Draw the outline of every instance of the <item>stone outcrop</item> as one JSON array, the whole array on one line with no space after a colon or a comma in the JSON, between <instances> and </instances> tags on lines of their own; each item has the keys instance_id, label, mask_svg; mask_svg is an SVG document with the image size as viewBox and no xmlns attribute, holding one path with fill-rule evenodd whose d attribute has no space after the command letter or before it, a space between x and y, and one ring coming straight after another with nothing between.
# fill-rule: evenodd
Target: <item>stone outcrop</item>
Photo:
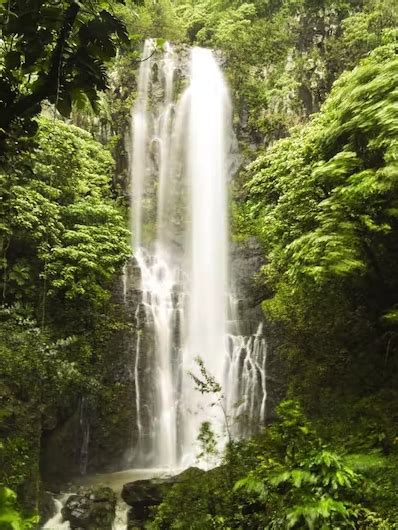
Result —
<instances>
[{"instance_id":1,"label":"stone outcrop","mask_svg":"<svg viewBox=\"0 0 398 530\"><path fill-rule=\"evenodd\" d=\"M62 515L64 520L69 522L71 530L111 530L113 522L115 518L116 500L116 495L109 487L102 487L88 490L72 495L68 498L62 510Z\"/></svg>"},{"instance_id":2,"label":"stone outcrop","mask_svg":"<svg viewBox=\"0 0 398 530\"><path fill-rule=\"evenodd\" d=\"M175 484L190 480L205 473L206 472L198 468L189 468L176 476L165 478L156 478L143 480L139 480L127 483L123 487L121 495L124 502L131 507L128 516L129 524L128 529L144 528L145 522L151 518L153 509L160 505L171 490Z\"/></svg>"}]
</instances>

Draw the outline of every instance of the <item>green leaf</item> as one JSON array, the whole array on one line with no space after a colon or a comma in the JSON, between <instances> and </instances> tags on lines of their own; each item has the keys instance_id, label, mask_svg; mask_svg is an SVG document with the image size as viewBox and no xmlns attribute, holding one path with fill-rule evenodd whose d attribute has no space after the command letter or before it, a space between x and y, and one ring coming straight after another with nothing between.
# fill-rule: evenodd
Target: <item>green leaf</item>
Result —
<instances>
[{"instance_id":1,"label":"green leaf","mask_svg":"<svg viewBox=\"0 0 398 530\"><path fill-rule=\"evenodd\" d=\"M163 48L166 43L166 40L163 38L157 38L156 41L156 46L159 48Z\"/></svg>"},{"instance_id":2,"label":"green leaf","mask_svg":"<svg viewBox=\"0 0 398 530\"><path fill-rule=\"evenodd\" d=\"M59 111L61 115L65 117L69 117L71 112L72 103L72 99L70 95L68 94L63 94L61 98L57 101L56 106L57 110Z\"/></svg>"}]
</instances>

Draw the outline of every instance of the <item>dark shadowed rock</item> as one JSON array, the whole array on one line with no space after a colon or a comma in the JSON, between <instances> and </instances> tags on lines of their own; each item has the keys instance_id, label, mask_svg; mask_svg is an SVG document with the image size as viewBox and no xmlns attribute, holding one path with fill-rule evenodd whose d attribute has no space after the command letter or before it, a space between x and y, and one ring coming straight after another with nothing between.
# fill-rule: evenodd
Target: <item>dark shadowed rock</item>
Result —
<instances>
[{"instance_id":1,"label":"dark shadowed rock","mask_svg":"<svg viewBox=\"0 0 398 530\"><path fill-rule=\"evenodd\" d=\"M69 521L72 530L111 530L115 516L116 500L116 495L109 487L101 487L88 490L70 496L62 509L62 515L65 521Z\"/></svg>"},{"instance_id":2,"label":"dark shadowed rock","mask_svg":"<svg viewBox=\"0 0 398 530\"><path fill-rule=\"evenodd\" d=\"M191 480L205 472L198 468L189 468L176 476L165 478L157 478L134 481L124 484L121 495L123 500L132 508L129 513L129 528L140 528L139 523L150 519L153 508L161 504L163 500L167 495L175 484L187 480Z\"/></svg>"},{"instance_id":3,"label":"dark shadowed rock","mask_svg":"<svg viewBox=\"0 0 398 530\"><path fill-rule=\"evenodd\" d=\"M140 480L125 484L123 487L121 495L123 500L130 506L132 507L132 515L134 519L141 520L147 520L150 516L151 510L155 507L159 505L175 483L171 477L167 479L154 479Z\"/></svg>"},{"instance_id":4,"label":"dark shadowed rock","mask_svg":"<svg viewBox=\"0 0 398 530\"><path fill-rule=\"evenodd\" d=\"M40 494L39 501L39 510L40 520L42 523L50 519L55 513L55 506L53 496L49 492L42 490Z\"/></svg>"}]
</instances>

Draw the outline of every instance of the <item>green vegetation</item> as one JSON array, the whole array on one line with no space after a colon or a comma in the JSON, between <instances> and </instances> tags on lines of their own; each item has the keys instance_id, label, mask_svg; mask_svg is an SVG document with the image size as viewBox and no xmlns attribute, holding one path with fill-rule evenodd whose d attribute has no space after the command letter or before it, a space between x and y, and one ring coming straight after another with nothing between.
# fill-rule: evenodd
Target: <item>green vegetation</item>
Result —
<instances>
[{"instance_id":1,"label":"green vegetation","mask_svg":"<svg viewBox=\"0 0 398 530\"><path fill-rule=\"evenodd\" d=\"M0 2L1 59L0 76L0 98L2 102L2 111L0 121L1 140L11 140L22 134L34 134L37 126L32 118L40 112L42 101L47 100L54 104L60 113L66 116L70 114L72 102L87 99L94 107L98 99L98 91L106 89L107 85L105 62L116 55L116 39L128 44L128 37L123 21L113 15L113 7L119 0L83 3L72 0L55 2L28 0L23 2L15 1Z\"/></svg>"},{"instance_id":2,"label":"green vegetation","mask_svg":"<svg viewBox=\"0 0 398 530\"><path fill-rule=\"evenodd\" d=\"M26 530L34 528L39 520L36 516L25 520L15 508L16 500L16 496L14 492L8 488L1 486L0 489L0 527L5 530L9 529L16 530Z\"/></svg>"},{"instance_id":3,"label":"green vegetation","mask_svg":"<svg viewBox=\"0 0 398 530\"><path fill-rule=\"evenodd\" d=\"M0 449L0 481L16 490L28 507L35 508L40 489L38 459L43 431L56 425L58 418L76 407L76 402L82 394L95 395L100 391L107 345L113 329L119 325L112 310L109 287L114 276L129 255L128 235L123 214L111 195L110 185L113 169L113 161L109 153L86 132L57 120L41 117L35 140L28 140L24 150L14 155L1 174L2 213L1 236L2 275L1 286L2 308L0 315L0 362L2 403L0 417L1 444Z\"/></svg>"},{"instance_id":4,"label":"green vegetation","mask_svg":"<svg viewBox=\"0 0 398 530\"><path fill-rule=\"evenodd\" d=\"M191 469L192 479L175 485L156 512L154 521L149 527L154 529L217 528L317 529L339 528L394 529L394 520L378 515L373 509L378 499L374 492L378 487L364 475L369 464L365 464L363 476L356 470L358 459L348 459L334 452L318 437L311 424L304 416L297 401L286 400L278 408L278 421L257 438L250 441L230 444L227 448L222 466L200 475Z\"/></svg>"},{"instance_id":5,"label":"green vegetation","mask_svg":"<svg viewBox=\"0 0 398 530\"><path fill-rule=\"evenodd\" d=\"M256 238L262 246L266 264L256 278L270 295L263 302L264 313L277 338L275 348L287 371L287 393L274 423L252 440L228 442L220 466L203 474L191 470L192 479L176 484L154 515L153 528L327 529L332 528L397 529L398 443L398 282L396 273L398 218L398 14L395 0L175 0L61 2L0 0L0 185L1 207L0 232L0 528L29 528L35 525L42 491L40 456L51 432L75 420L83 395L97 415L109 418L106 431L96 430L101 443L114 450L114 433L127 426L126 411L118 400L129 399L124 384L110 385L109 368L114 362L112 340L127 324L112 300L112 287L130 253L126 223L127 154L124 141L136 88L135 78L142 38L155 37L159 54L166 38L175 41L184 53L187 45L209 46L219 50L231 88L235 109L234 122L244 162L233 183L232 225L235 239ZM219 455L211 423L205 422L198 436L202 459L210 467ZM200 378L194 379L199 391L214 394L215 405L223 408L222 389L200 363Z\"/></svg>"},{"instance_id":6,"label":"green vegetation","mask_svg":"<svg viewBox=\"0 0 398 530\"><path fill-rule=\"evenodd\" d=\"M395 232L397 228L395 212L396 191L395 187L398 119L396 108L398 65L395 56L395 43L378 48L351 73L344 75L336 85L320 113L307 126L274 145L268 152L249 167L249 196L245 206L250 227L263 241L269 261L263 271L265 280L273 290L273 298L264 302L264 309L271 318L284 324L285 335L283 347L288 355L292 371L291 385L315 412L329 406L331 395L344 397L345 402L361 398L369 400L380 391L390 396L388 407L394 407L397 369L394 339L396 335L395 306L398 292L394 270L396 257Z\"/></svg>"},{"instance_id":7,"label":"green vegetation","mask_svg":"<svg viewBox=\"0 0 398 530\"><path fill-rule=\"evenodd\" d=\"M287 135L292 126L302 123L309 114L318 111L333 83L344 70L353 68L361 57L365 56L383 40L397 25L398 17L394 0L349 1L323 0L273 0L246 2L218 0L202 0L197 2L179 4L178 8L185 21L188 40L192 42L222 50L226 59L226 68L232 87L235 105L239 113L236 126L244 148L268 144L276 139Z\"/></svg>"}]
</instances>

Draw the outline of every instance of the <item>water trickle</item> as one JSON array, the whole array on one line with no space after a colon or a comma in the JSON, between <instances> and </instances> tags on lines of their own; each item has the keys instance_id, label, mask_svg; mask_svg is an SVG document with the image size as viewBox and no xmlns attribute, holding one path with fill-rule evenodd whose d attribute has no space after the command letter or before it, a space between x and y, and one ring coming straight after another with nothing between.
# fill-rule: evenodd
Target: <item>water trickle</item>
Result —
<instances>
[{"instance_id":1,"label":"water trickle","mask_svg":"<svg viewBox=\"0 0 398 530\"><path fill-rule=\"evenodd\" d=\"M79 471L81 475L85 475L87 471L89 455L90 431L89 413L87 399L83 396L80 401L79 414L79 443L80 447L79 456Z\"/></svg>"},{"instance_id":2,"label":"water trickle","mask_svg":"<svg viewBox=\"0 0 398 530\"><path fill-rule=\"evenodd\" d=\"M235 436L239 437L252 434L260 425L264 425L266 417L266 380L265 376L267 347L261 322L256 333L248 336L240 335L229 335L229 354L226 366L226 402L226 408L230 411L232 431Z\"/></svg>"},{"instance_id":3,"label":"water trickle","mask_svg":"<svg viewBox=\"0 0 398 530\"><path fill-rule=\"evenodd\" d=\"M64 505L70 494L65 494L58 499L54 497L54 502L55 512L54 516L47 521L43 526L43 530L47 529L48 530L70 530L70 525L68 521L64 521L62 515L62 509Z\"/></svg>"},{"instance_id":4,"label":"water trickle","mask_svg":"<svg viewBox=\"0 0 398 530\"><path fill-rule=\"evenodd\" d=\"M188 371L195 371L195 357L201 357L207 369L223 387L228 413L235 419L245 414L258 425L265 417L265 340L261 331L247 338L237 332L228 335L228 240L227 189L229 177L228 158L232 135L230 103L227 86L212 50L197 48L191 50L186 86L181 95L176 93L177 75L182 68L177 53L168 43L161 58L155 55L141 63L138 79L138 97L132 112L131 173L131 222L134 260L140 271L140 297L134 313L135 341L133 368L136 424L131 461L134 465L174 467L193 463L197 452L195 445L201 422L211 419L218 436L223 437L223 415L210 405L210 398L196 391ZM148 58L154 50L154 42L146 41L142 58ZM241 398L245 398L236 413L235 402ZM124 299L129 287L124 283ZM129 275L124 273L124 282L129 281ZM179 78L178 85L186 80Z\"/></svg>"}]
</instances>

